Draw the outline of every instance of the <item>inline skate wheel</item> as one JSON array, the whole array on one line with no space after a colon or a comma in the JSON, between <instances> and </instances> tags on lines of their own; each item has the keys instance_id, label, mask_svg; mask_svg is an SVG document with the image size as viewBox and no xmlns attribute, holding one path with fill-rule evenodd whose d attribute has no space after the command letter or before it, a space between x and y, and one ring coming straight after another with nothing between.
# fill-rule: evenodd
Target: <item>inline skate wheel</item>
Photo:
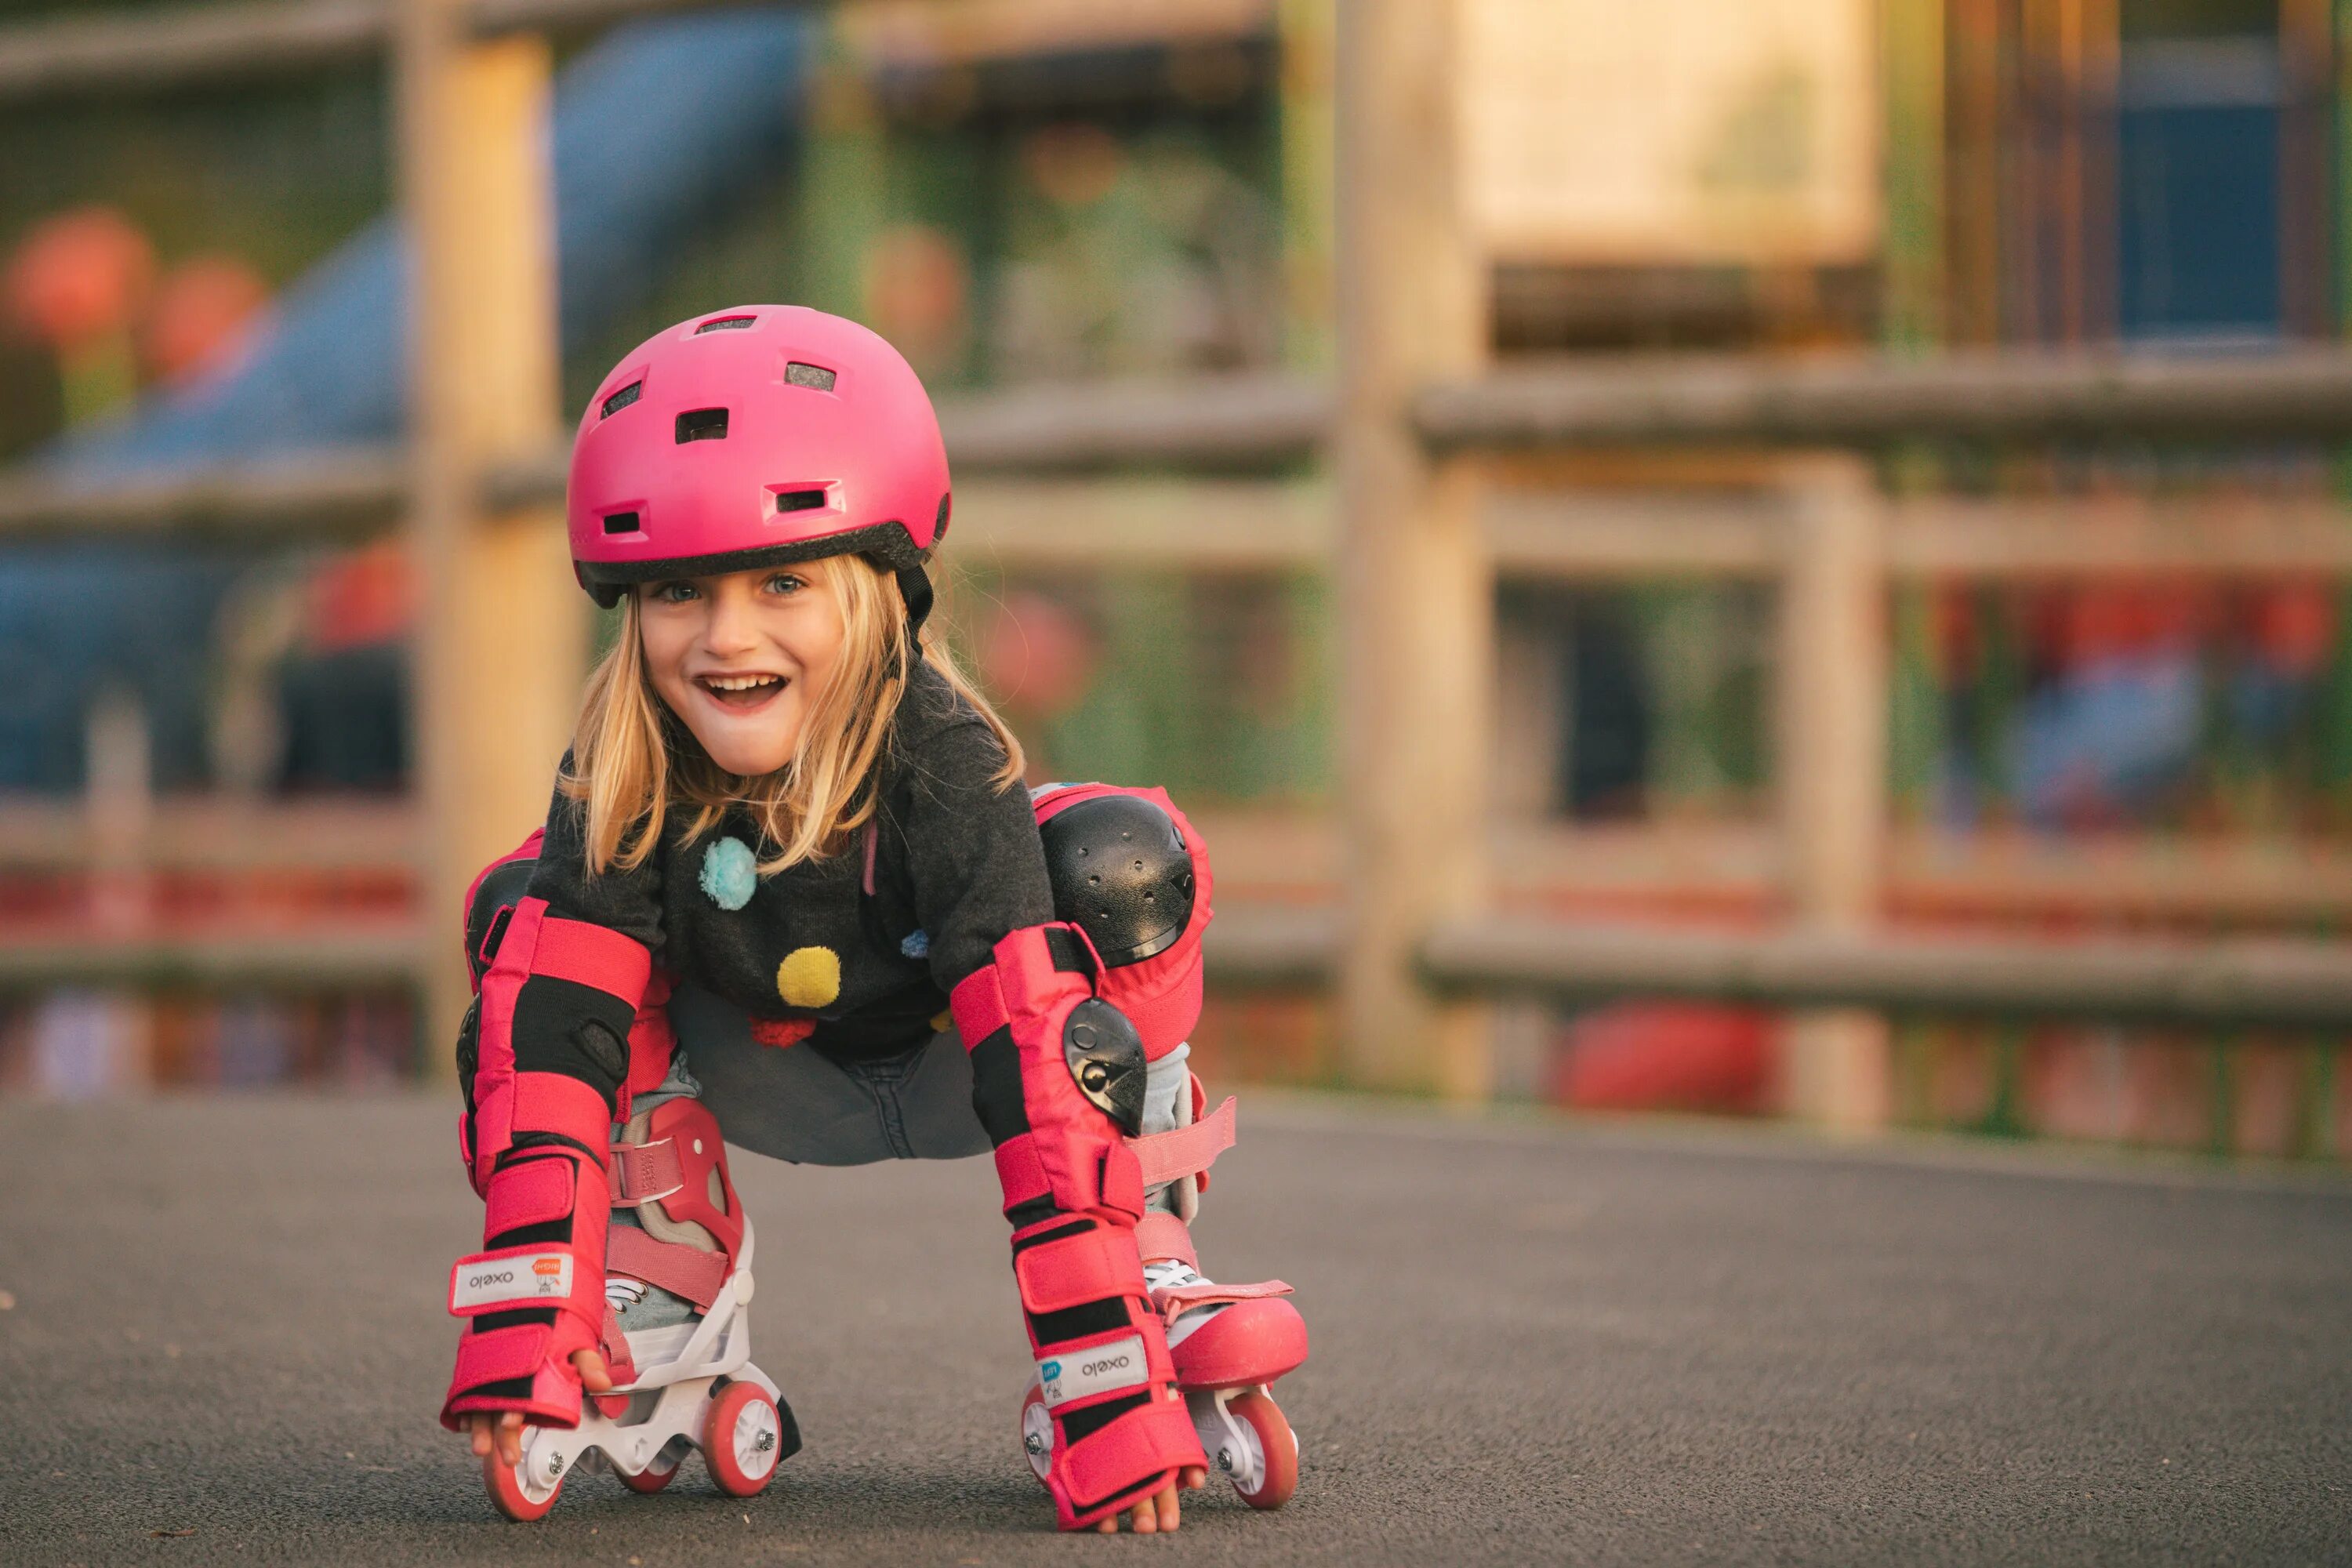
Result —
<instances>
[{"instance_id":1,"label":"inline skate wheel","mask_svg":"<svg viewBox=\"0 0 2352 1568\"><path fill-rule=\"evenodd\" d=\"M1050 1413L1045 1403L1040 1386L1033 1381L1024 1397L1021 1415L1021 1429L1024 1451L1031 1468L1041 1483L1045 1483L1050 1473L1054 1449L1055 1435Z\"/></svg>"},{"instance_id":2,"label":"inline skate wheel","mask_svg":"<svg viewBox=\"0 0 2352 1568\"><path fill-rule=\"evenodd\" d=\"M775 1404L755 1383L730 1382L713 1400L705 1426L702 1447L713 1481L723 1493L741 1499L755 1495L766 1486L782 1457L782 1426Z\"/></svg>"},{"instance_id":3,"label":"inline skate wheel","mask_svg":"<svg viewBox=\"0 0 2352 1568\"><path fill-rule=\"evenodd\" d=\"M520 1523L540 1521L552 1509L562 1489L562 1478L560 1470L552 1477L520 1474L517 1468L503 1463L495 1450L480 1461L487 1492L497 1510L508 1519ZM533 1458L526 1448L521 1468L529 1471ZM551 1457L560 1465L560 1457Z\"/></svg>"},{"instance_id":4,"label":"inline skate wheel","mask_svg":"<svg viewBox=\"0 0 2352 1568\"><path fill-rule=\"evenodd\" d=\"M1254 1491L1236 1487L1237 1494L1253 1509L1269 1510L1282 1508L1294 1494L1297 1481L1298 1455L1296 1436L1276 1403L1265 1393L1255 1390L1235 1395L1228 1406L1231 1415L1248 1427L1262 1449L1264 1474L1260 1486Z\"/></svg>"},{"instance_id":5,"label":"inline skate wheel","mask_svg":"<svg viewBox=\"0 0 2352 1568\"><path fill-rule=\"evenodd\" d=\"M648 1495L661 1490L676 1479L681 1468L680 1460L666 1452L657 1456L646 1468L635 1474L616 1469L616 1473L623 1485L634 1492Z\"/></svg>"}]
</instances>

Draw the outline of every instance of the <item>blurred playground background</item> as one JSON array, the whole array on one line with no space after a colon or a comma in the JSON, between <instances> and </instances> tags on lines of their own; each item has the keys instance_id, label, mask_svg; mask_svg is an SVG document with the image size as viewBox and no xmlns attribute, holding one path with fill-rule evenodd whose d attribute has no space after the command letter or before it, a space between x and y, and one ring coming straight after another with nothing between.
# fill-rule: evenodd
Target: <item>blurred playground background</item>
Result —
<instances>
[{"instance_id":1,"label":"blurred playground background","mask_svg":"<svg viewBox=\"0 0 2352 1568\"><path fill-rule=\"evenodd\" d=\"M906 351L945 406L960 481L947 604L959 646L1030 742L1035 776L1164 783L1210 837L1223 932L1198 1051L1213 1077L2341 1161L2352 1152L2352 1079L2342 1003L2207 1005L2154 982L2224 950L2324 964L2352 906L2352 536L2340 342L2352 276L2340 8L2315 0L1450 0L1356 47L1343 0L893 0L699 10L545 1L433 28L422 3L239 8L5 0L0 29L0 1094L62 1097L289 1085L398 1087L446 1072L450 879L531 827L596 622L545 546L561 440L600 374L649 331L730 303L799 301L860 318ZM1843 953L2090 951L2151 980L2036 1009L1931 974L1891 1000L1763 979L1445 985L1488 916L1601 946L1821 933ZM499 103L509 92L546 126L514 153L550 199L466 219L429 105ZM1545 438L1442 437L1396 381L1528 375L1559 392ZM465 276L467 245L541 247L483 303L418 307L402 214L436 211L424 276ZM464 653L493 586L558 627L530 671ZM509 307L546 363L506 378L434 353ZM2156 365L2216 416L2149 415L2075 363ZM1865 410L1789 429L1771 377L1824 367ZM1420 616L1415 580L1453 606L1399 633L1410 679L1382 688L1383 616ZM504 747L530 789L467 792L459 749ZM1416 958L1389 929L1417 915L1470 919L1451 948ZM1436 279L1382 273L1420 199ZM1414 789L1454 876L1408 851ZM1470 322L1434 348L1412 289ZM1722 415L1699 394L1728 376L1761 412ZM1428 439L1382 448L1381 395ZM1412 28L1444 44L1409 93ZM2265 366L2311 377L2308 404L2279 395ZM1990 380L1903 378L1959 362Z\"/></svg>"}]
</instances>

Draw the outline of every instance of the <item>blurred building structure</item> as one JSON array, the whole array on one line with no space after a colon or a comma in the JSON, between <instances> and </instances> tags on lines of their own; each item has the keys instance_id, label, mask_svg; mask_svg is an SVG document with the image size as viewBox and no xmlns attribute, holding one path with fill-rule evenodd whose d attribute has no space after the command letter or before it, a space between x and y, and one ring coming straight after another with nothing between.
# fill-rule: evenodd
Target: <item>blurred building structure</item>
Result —
<instances>
[{"instance_id":1,"label":"blurred building structure","mask_svg":"<svg viewBox=\"0 0 2352 1568\"><path fill-rule=\"evenodd\" d=\"M0 921L9 988L0 1084L75 1093L118 1083L373 1073L422 976L446 991L449 882L536 816L589 625L557 567L526 610L468 593L501 563L545 562L558 431L600 370L648 330L714 305L782 297L856 315L894 338L942 395L960 479L950 605L965 649L1033 742L1042 773L1162 781L1196 810L1218 854L1222 989L1201 1046L1221 1066L1298 1079L2340 1156L2352 1139L2331 938L2352 906L2352 672L2342 479L2344 279L2338 22L2313 0L875 0L772 13L799 43L787 135L744 118L728 178L635 233L623 208L593 226L613 247L590 277L558 112L552 212L459 188L421 107L447 92L452 126L526 124L557 77L673 23L592 41L614 6L543 5L528 32L408 0L398 30L312 44L234 110L164 22L21 22L0 37L0 141L84 134L76 163L0 229L100 198L137 214L173 262L269 188L226 125L305 112L344 128L316 175L282 176L308 248L250 247L292 324L320 279L353 277L350 235L396 185L424 241L406 399L375 384L364 460L243 472L243 501L27 468L0 496L9 555L152 534L176 515L216 542L165 555L207 616L154 635L177 687L137 679L152 802L105 807L106 662L34 618L0 625L53 689L20 689L0 758ZM216 204L163 199L121 169L165 125L219 155ZM42 355L19 344L0 440L37 458L67 405ZM408 515L413 598L331 555ZM465 689L500 635L542 644L536 698ZM505 356L467 363L485 304L541 322ZM369 321L396 384L403 301L386 259ZM540 732L495 763L475 755L520 701ZM110 129L91 89L136 77L151 87Z\"/></svg>"}]
</instances>

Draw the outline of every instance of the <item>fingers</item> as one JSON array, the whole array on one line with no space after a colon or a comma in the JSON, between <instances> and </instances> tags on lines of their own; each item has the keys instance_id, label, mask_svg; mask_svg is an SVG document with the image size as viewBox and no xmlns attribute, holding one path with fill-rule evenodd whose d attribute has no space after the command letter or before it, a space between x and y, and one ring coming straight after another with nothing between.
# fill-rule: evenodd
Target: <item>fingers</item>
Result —
<instances>
[{"instance_id":1,"label":"fingers","mask_svg":"<svg viewBox=\"0 0 2352 1568\"><path fill-rule=\"evenodd\" d=\"M608 1365L599 1352L593 1349L583 1349L573 1352L572 1360L585 1389L592 1394L610 1392L614 1386Z\"/></svg>"},{"instance_id":2,"label":"fingers","mask_svg":"<svg viewBox=\"0 0 2352 1568\"><path fill-rule=\"evenodd\" d=\"M524 1419L520 1412L508 1412L497 1415L482 1412L462 1416L460 1430L467 1435L470 1451L478 1458L487 1457L495 1449L501 1462L511 1468L520 1464L521 1457L521 1439Z\"/></svg>"},{"instance_id":3,"label":"fingers","mask_svg":"<svg viewBox=\"0 0 2352 1568\"><path fill-rule=\"evenodd\" d=\"M1202 1489L1206 1484L1207 1471L1205 1467L1192 1466L1183 1468L1181 1478L1181 1486L1185 1489Z\"/></svg>"},{"instance_id":4,"label":"fingers","mask_svg":"<svg viewBox=\"0 0 2352 1568\"><path fill-rule=\"evenodd\" d=\"M1153 1496L1142 1500L1127 1510L1124 1517L1132 1533L1142 1534L1172 1531L1178 1529L1181 1521L1177 1488L1172 1484ZM1118 1526L1120 1517L1115 1516L1099 1522L1095 1528L1101 1533L1114 1533Z\"/></svg>"},{"instance_id":5,"label":"fingers","mask_svg":"<svg viewBox=\"0 0 2352 1568\"><path fill-rule=\"evenodd\" d=\"M523 1421L521 1413L509 1411L499 1415L496 1441L501 1461L509 1468L519 1466L521 1458L521 1435Z\"/></svg>"}]
</instances>

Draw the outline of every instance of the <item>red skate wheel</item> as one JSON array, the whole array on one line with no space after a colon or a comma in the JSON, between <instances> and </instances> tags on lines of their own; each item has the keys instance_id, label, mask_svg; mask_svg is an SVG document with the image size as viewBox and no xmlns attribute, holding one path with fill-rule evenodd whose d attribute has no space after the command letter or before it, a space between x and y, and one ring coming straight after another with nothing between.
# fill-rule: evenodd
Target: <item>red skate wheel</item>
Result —
<instances>
[{"instance_id":1,"label":"red skate wheel","mask_svg":"<svg viewBox=\"0 0 2352 1568\"><path fill-rule=\"evenodd\" d=\"M1055 1445L1055 1431L1050 1413L1044 1401L1041 1386L1033 1381L1024 1395L1021 1414L1021 1429L1024 1451L1031 1468L1042 1485L1050 1474Z\"/></svg>"},{"instance_id":2,"label":"red skate wheel","mask_svg":"<svg viewBox=\"0 0 2352 1568\"><path fill-rule=\"evenodd\" d=\"M708 1468L717 1487L726 1495L748 1498L761 1491L772 1477L782 1452L782 1427L775 1404L757 1384L740 1381L729 1384L714 1399L705 1426L702 1445Z\"/></svg>"},{"instance_id":3,"label":"red skate wheel","mask_svg":"<svg viewBox=\"0 0 2352 1568\"><path fill-rule=\"evenodd\" d=\"M551 1510L562 1488L561 1474L546 1483L543 1491L500 1459L495 1449L482 1459L481 1466L486 1490L497 1510L509 1520L518 1522L531 1522L541 1519ZM530 1458L525 1454L526 1465Z\"/></svg>"},{"instance_id":4,"label":"red skate wheel","mask_svg":"<svg viewBox=\"0 0 2352 1568\"><path fill-rule=\"evenodd\" d=\"M682 1466L679 1459L671 1457L666 1452L656 1456L655 1461L644 1470L634 1474L615 1468L615 1472L624 1486L636 1493L650 1494L660 1491L677 1478Z\"/></svg>"},{"instance_id":5,"label":"red skate wheel","mask_svg":"<svg viewBox=\"0 0 2352 1568\"><path fill-rule=\"evenodd\" d=\"M1236 1394L1228 1405L1230 1413L1252 1430L1263 1454L1263 1475L1260 1486L1255 1491L1235 1487L1238 1493L1252 1509L1269 1510L1283 1507L1294 1494L1297 1481L1298 1455L1296 1436L1272 1398L1263 1392L1255 1390Z\"/></svg>"}]
</instances>

